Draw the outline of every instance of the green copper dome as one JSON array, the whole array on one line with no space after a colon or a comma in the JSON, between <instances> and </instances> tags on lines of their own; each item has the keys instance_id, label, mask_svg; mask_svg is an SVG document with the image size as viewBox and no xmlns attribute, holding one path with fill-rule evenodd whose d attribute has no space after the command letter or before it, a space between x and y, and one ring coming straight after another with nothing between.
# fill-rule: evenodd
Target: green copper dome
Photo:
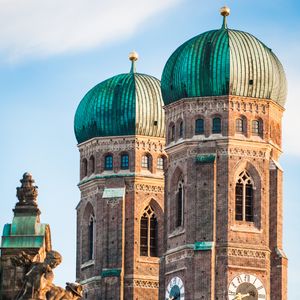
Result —
<instances>
[{"instance_id":1,"label":"green copper dome","mask_svg":"<svg viewBox=\"0 0 300 300\"><path fill-rule=\"evenodd\" d=\"M164 137L164 122L163 103L161 94L160 81L151 76L134 72L134 60L131 73L121 74L108 79L98 84L87 93L81 101L78 107L75 115L74 128L77 141L81 143L95 137L134 135L140 135Z\"/></svg>"},{"instance_id":2,"label":"green copper dome","mask_svg":"<svg viewBox=\"0 0 300 300\"><path fill-rule=\"evenodd\" d=\"M183 98L211 96L232 95L268 99L272 99L282 106L284 106L287 91L285 74L282 66L273 51L252 35L248 33L227 28L225 15L222 29L209 31L201 34L189 40L182 45L171 55L164 68L161 82L163 99L166 105Z\"/></svg>"}]
</instances>

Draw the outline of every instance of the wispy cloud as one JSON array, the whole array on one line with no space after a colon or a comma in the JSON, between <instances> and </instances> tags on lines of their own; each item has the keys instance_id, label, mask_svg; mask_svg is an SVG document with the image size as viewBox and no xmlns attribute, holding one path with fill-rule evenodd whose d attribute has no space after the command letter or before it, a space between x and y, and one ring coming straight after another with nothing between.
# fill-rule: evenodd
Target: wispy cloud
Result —
<instances>
[{"instance_id":1,"label":"wispy cloud","mask_svg":"<svg viewBox=\"0 0 300 300\"><path fill-rule=\"evenodd\" d=\"M42 0L0 0L0 50L5 60L13 61L34 56L44 56L71 51L76 51L93 47L109 42L121 37L125 38L133 34L147 19L177 3L179 0L125 0Z\"/></svg>"}]
</instances>

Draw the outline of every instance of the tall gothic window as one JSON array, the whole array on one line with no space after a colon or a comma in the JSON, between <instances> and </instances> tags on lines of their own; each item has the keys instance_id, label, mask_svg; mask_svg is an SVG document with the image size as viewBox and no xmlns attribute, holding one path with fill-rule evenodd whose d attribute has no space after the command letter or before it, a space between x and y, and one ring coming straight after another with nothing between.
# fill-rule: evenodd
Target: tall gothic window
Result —
<instances>
[{"instance_id":1,"label":"tall gothic window","mask_svg":"<svg viewBox=\"0 0 300 300\"><path fill-rule=\"evenodd\" d=\"M107 170L112 170L113 168L113 156L110 154L105 156L105 160L104 169Z\"/></svg>"},{"instance_id":2,"label":"tall gothic window","mask_svg":"<svg viewBox=\"0 0 300 300\"><path fill-rule=\"evenodd\" d=\"M213 118L212 134L213 133L221 133L221 118L217 117Z\"/></svg>"},{"instance_id":3,"label":"tall gothic window","mask_svg":"<svg viewBox=\"0 0 300 300\"><path fill-rule=\"evenodd\" d=\"M195 134L197 135L204 134L204 120L200 118L201 119L197 119L195 122Z\"/></svg>"},{"instance_id":4,"label":"tall gothic window","mask_svg":"<svg viewBox=\"0 0 300 300\"><path fill-rule=\"evenodd\" d=\"M154 211L150 205L145 209L140 221L140 255L143 256L150 256L155 257L158 255L157 246L157 220Z\"/></svg>"},{"instance_id":5,"label":"tall gothic window","mask_svg":"<svg viewBox=\"0 0 300 300\"><path fill-rule=\"evenodd\" d=\"M253 183L251 178L247 172L243 171L239 176L237 182L236 181L235 194L235 219L238 221L242 221L253 222L254 217L253 208Z\"/></svg>"},{"instance_id":6,"label":"tall gothic window","mask_svg":"<svg viewBox=\"0 0 300 300\"><path fill-rule=\"evenodd\" d=\"M93 155L92 155L89 160L89 163L90 167L89 165L90 169L90 172L93 173L95 172L95 159Z\"/></svg>"},{"instance_id":7,"label":"tall gothic window","mask_svg":"<svg viewBox=\"0 0 300 300\"><path fill-rule=\"evenodd\" d=\"M94 245L95 227L95 221L93 216L91 216L89 221L88 228L88 259L90 260L94 259Z\"/></svg>"},{"instance_id":8,"label":"tall gothic window","mask_svg":"<svg viewBox=\"0 0 300 300\"><path fill-rule=\"evenodd\" d=\"M178 227L183 226L184 220L184 190L183 181L180 181L178 185L178 188L176 196L176 227Z\"/></svg>"},{"instance_id":9,"label":"tall gothic window","mask_svg":"<svg viewBox=\"0 0 300 300\"><path fill-rule=\"evenodd\" d=\"M179 138L182 138L183 136L183 121L181 121L179 125Z\"/></svg>"},{"instance_id":10,"label":"tall gothic window","mask_svg":"<svg viewBox=\"0 0 300 300\"><path fill-rule=\"evenodd\" d=\"M122 154L121 157L121 169L126 170L124 169L129 169L129 155L127 154Z\"/></svg>"}]
</instances>

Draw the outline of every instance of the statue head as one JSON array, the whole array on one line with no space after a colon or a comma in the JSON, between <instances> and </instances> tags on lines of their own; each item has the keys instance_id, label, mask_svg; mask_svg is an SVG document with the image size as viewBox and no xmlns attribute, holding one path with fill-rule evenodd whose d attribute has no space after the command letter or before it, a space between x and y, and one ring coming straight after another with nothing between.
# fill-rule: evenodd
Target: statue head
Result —
<instances>
[{"instance_id":1,"label":"statue head","mask_svg":"<svg viewBox=\"0 0 300 300\"><path fill-rule=\"evenodd\" d=\"M45 261L52 269L59 265L61 263L62 259L62 257L59 252L52 250L50 251L48 251L46 255Z\"/></svg>"}]
</instances>

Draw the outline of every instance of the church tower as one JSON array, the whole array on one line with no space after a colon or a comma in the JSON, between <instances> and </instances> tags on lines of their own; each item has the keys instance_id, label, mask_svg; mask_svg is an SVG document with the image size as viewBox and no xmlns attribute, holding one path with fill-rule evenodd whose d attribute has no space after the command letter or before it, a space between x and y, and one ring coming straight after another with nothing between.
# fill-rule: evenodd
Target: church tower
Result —
<instances>
[{"instance_id":1,"label":"church tower","mask_svg":"<svg viewBox=\"0 0 300 300\"><path fill-rule=\"evenodd\" d=\"M164 150L165 144L165 125L161 92L159 80L151 76L135 72L135 63L138 58L136 51L129 55L132 64L130 73L117 75L102 82L90 90L81 101L76 112L74 126L80 154L80 181L78 185L81 193L81 198L77 208L77 281L84 285L86 299L112 299L157 300L159 281L159 258L162 254L164 175L164 169L166 158Z\"/></svg>"},{"instance_id":2,"label":"church tower","mask_svg":"<svg viewBox=\"0 0 300 300\"><path fill-rule=\"evenodd\" d=\"M283 251L282 238L282 170L278 162L281 151L281 124L286 96L286 81L283 67L271 49L249 33L227 28L228 7L224 7L220 10L223 17L223 24L221 28L203 33L182 44L170 57L165 66L162 77L162 93L165 105L167 138L166 147L168 162L165 183L165 208L164 253L161 259L160 280L160 299L195 300L202 299L209 300L242 299L246 300L265 299L272 300L287 299L287 259Z\"/></svg>"}]
</instances>

